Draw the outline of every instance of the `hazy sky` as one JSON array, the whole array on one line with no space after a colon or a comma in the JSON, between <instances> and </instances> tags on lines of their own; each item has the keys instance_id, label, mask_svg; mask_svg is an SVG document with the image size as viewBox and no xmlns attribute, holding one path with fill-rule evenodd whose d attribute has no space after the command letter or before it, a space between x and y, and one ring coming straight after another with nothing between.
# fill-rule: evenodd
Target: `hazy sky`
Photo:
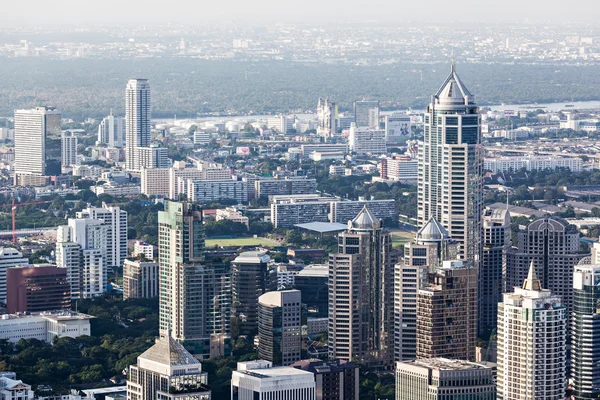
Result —
<instances>
[{"instance_id":1,"label":"hazy sky","mask_svg":"<svg viewBox=\"0 0 600 400\"><path fill-rule=\"evenodd\" d=\"M427 0L199 0L0 0L0 22L46 24L63 23L104 23L129 21L133 23L180 22L188 23L220 19L241 21L248 20L258 23L262 21L309 22L340 22L374 20L390 22L396 21L451 22L455 21L492 22L511 22L528 20L534 22L594 22L600 9L600 1L595 0Z\"/></svg>"}]
</instances>

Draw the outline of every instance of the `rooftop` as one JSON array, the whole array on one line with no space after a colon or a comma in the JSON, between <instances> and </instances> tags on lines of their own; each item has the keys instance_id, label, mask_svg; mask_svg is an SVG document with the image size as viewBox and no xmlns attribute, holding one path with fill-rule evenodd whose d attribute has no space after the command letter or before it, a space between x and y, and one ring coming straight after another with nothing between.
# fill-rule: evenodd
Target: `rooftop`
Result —
<instances>
[{"instance_id":1,"label":"rooftop","mask_svg":"<svg viewBox=\"0 0 600 400\"><path fill-rule=\"evenodd\" d=\"M58 310L54 311L46 311L42 312L28 313L4 314L0 315L0 320L26 319L31 318L35 318L42 317L57 320L83 320L95 318L94 316L89 315L72 311L64 310Z\"/></svg>"},{"instance_id":2,"label":"rooftop","mask_svg":"<svg viewBox=\"0 0 600 400\"><path fill-rule=\"evenodd\" d=\"M175 339L170 334L157 340L155 344L145 352L141 354L138 358L147 360L170 366L187 365L195 365L201 363L192 355Z\"/></svg>"},{"instance_id":3,"label":"rooftop","mask_svg":"<svg viewBox=\"0 0 600 400\"><path fill-rule=\"evenodd\" d=\"M234 261L234 262L239 263L268 263L270 260L270 256L263 251L246 251L248 252L243 252L238 255Z\"/></svg>"},{"instance_id":4,"label":"rooftop","mask_svg":"<svg viewBox=\"0 0 600 400\"><path fill-rule=\"evenodd\" d=\"M483 369L490 368L480 364L464 360L460 360L443 358L427 358L425 359L419 359L409 362L404 363L406 364L413 365L432 369L433 370L441 370L452 371L478 369Z\"/></svg>"},{"instance_id":5,"label":"rooftop","mask_svg":"<svg viewBox=\"0 0 600 400\"><path fill-rule=\"evenodd\" d=\"M308 223L305 223L293 225L296 227L320 233L325 233L343 231L347 229L347 225L338 223L318 222L312 222Z\"/></svg>"}]
</instances>

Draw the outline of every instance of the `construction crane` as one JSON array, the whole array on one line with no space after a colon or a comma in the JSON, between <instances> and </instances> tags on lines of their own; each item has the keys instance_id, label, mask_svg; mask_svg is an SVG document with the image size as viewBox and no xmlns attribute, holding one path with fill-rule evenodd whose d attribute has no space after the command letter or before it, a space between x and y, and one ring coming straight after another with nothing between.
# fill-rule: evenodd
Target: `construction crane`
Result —
<instances>
[{"instance_id":1,"label":"construction crane","mask_svg":"<svg viewBox=\"0 0 600 400\"><path fill-rule=\"evenodd\" d=\"M12 204L10 205L11 209L12 219L12 238L13 244L17 244L16 227L16 213L17 207L32 205L44 204L48 203L52 203L54 201L41 201L35 202L19 203L15 203L14 197L12 200ZM9 207L9 205L6 205L2 207Z\"/></svg>"}]
</instances>

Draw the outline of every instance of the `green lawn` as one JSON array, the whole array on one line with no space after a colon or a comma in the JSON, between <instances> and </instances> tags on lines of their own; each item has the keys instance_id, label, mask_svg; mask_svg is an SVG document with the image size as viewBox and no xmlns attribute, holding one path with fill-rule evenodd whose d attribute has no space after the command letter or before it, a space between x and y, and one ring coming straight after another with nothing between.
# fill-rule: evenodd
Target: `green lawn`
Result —
<instances>
[{"instance_id":1,"label":"green lawn","mask_svg":"<svg viewBox=\"0 0 600 400\"><path fill-rule=\"evenodd\" d=\"M206 248L211 248L216 245L221 246L272 246L277 245L276 241L266 238L258 237L260 238L246 237L241 238L221 239L206 239L205 244Z\"/></svg>"},{"instance_id":2,"label":"green lawn","mask_svg":"<svg viewBox=\"0 0 600 400\"><path fill-rule=\"evenodd\" d=\"M404 245L409 242L413 240L414 236L414 234L407 232L393 232L392 235L392 244L394 248L399 248L400 245Z\"/></svg>"}]
</instances>

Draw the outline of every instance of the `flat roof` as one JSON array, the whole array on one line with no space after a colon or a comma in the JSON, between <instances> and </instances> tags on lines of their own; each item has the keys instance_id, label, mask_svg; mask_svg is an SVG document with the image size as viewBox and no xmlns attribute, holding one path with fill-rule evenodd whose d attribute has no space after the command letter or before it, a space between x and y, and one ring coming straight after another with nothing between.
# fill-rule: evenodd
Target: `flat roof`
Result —
<instances>
[{"instance_id":1,"label":"flat roof","mask_svg":"<svg viewBox=\"0 0 600 400\"><path fill-rule=\"evenodd\" d=\"M4 320L9 320L22 319L42 317L49 318L57 320L73 320L77 319L82 320L96 318L93 316L89 315L72 311L64 310L58 310L56 311L47 311L43 312L27 313L5 314L0 315L0 323Z\"/></svg>"},{"instance_id":2,"label":"flat roof","mask_svg":"<svg viewBox=\"0 0 600 400\"><path fill-rule=\"evenodd\" d=\"M481 364L468 361L464 360L450 359L444 358L429 358L425 359L419 359L412 361L404 363L405 364L418 366L432 369L433 370L461 370L484 369L489 367Z\"/></svg>"},{"instance_id":3,"label":"flat roof","mask_svg":"<svg viewBox=\"0 0 600 400\"><path fill-rule=\"evenodd\" d=\"M258 378L265 379L278 377L282 376L299 375L306 375L308 374L313 375L313 373L299 369L287 366L279 366L281 367L262 368L243 371L237 371L237 372Z\"/></svg>"},{"instance_id":4,"label":"flat roof","mask_svg":"<svg viewBox=\"0 0 600 400\"><path fill-rule=\"evenodd\" d=\"M338 223L320 222L311 222L309 223L297 224L293 226L300 228L320 233L335 232L347 230L348 226L345 224Z\"/></svg>"}]
</instances>

